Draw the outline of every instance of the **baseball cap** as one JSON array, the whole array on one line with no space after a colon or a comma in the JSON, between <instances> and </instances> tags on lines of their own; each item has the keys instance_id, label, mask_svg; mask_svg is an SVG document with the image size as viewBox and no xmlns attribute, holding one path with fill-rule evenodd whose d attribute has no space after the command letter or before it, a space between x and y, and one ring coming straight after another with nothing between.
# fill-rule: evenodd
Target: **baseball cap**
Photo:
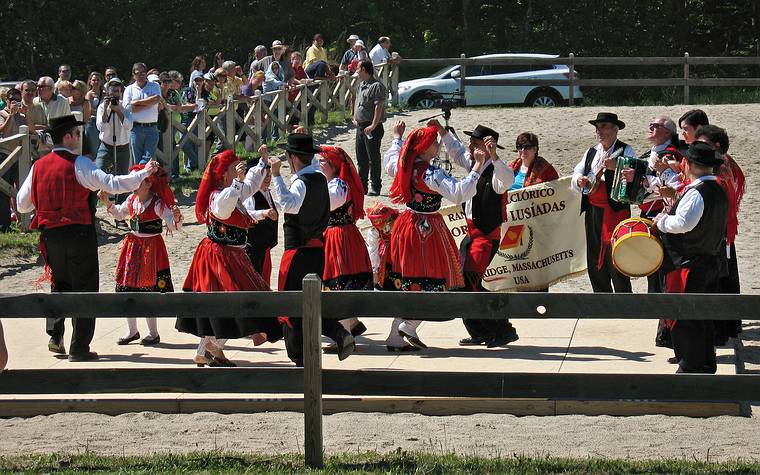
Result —
<instances>
[{"instance_id":1,"label":"baseball cap","mask_svg":"<svg viewBox=\"0 0 760 475\"><path fill-rule=\"evenodd\" d=\"M354 34L351 34L347 39L346 41L349 42L353 40L359 40L359 39L358 35Z\"/></svg>"},{"instance_id":2,"label":"baseball cap","mask_svg":"<svg viewBox=\"0 0 760 475\"><path fill-rule=\"evenodd\" d=\"M147 80L150 82L160 82L159 77L158 75L152 74L150 75L148 75Z\"/></svg>"}]
</instances>

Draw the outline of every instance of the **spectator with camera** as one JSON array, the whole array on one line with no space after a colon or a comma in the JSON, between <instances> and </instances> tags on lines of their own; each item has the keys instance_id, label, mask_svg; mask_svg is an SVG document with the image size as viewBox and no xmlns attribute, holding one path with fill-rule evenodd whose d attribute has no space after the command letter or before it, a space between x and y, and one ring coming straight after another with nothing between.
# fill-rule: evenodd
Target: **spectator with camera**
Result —
<instances>
[{"instance_id":1,"label":"spectator with camera","mask_svg":"<svg viewBox=\"0 0 760 475\"><path fill-rule=\"evenodd\" d=\"M66 98L54 92L54 82L52 78L46 76L40 78L37 83L37 90L38 96L34 98L34 103L40 105L44 111L48 122L52 119L71 114L69 103Z\"/></svg>"},{"instance_id":2,"label":"spectator with camera","mask_svg":"<svg viewBox=\"0 0 760 475\"><path fill-rule=\"evenodd\" d=\"M134 163L147 163L155 154L159 139L157 124L158 120L158 106L161 99L161 87L156 83L148 81L146 64L137 62L133 65L132 70L134 82L125 89L123 99L124 106L129 110L133 122L130 137L130 147Z\"/></svg>"},{"instance_id":3,"label":"spectator with camera","mask_svg":"<svg viewBox=\"0 0 760 475\"><path fill-rule=\"evenodd\" d=\"M113 78L107 83L105 94L97 109L96 124L99 133L100 145L96 155L95 164L98 169L110 174L123 175L127 174L130 167L130 137L133 126L133 122L129 112L120 102L124 91L123 82L118 78ZM127 195L118 195L116 202L122 203Z\"/></svg>"},{"instance_id":4,"label":"spectator with camera","mask_svg":"<svg viewBox=\"0 0 760 475\"><path fill-rule=\"evenodd\" d=\"M84 136L93 154L97 155L100 144L100 132L97 123L98 107L103 99L103 95L105 88L105 82L103 79L103 75L96 71L92 71L87 77L87 93L83 96L90 104L90 116L83 119L87 124L84 129Z\"/></svg>"},{"instance_id":5,"label":"spectator with camera","mask_svg":"<svg viewBox=\"0 0 760 475\"><path fill-rule=\"evenodd\" d=\"M28 109L21 99L21 93L18 89L12 88L7 91L7 106L2 110L0 110L0 139L7 138L20 133L20 126L26 125L30 131L34 131L34 125L31 115L27 113ZM10 197L0 190L0 232L8 232L11 222ZM19 173L18 164L17 162L1 177L7 182L17 187L19 183ZM0 143L0 164L16 149L16 144Z\"/></svg>"}]
</instances>

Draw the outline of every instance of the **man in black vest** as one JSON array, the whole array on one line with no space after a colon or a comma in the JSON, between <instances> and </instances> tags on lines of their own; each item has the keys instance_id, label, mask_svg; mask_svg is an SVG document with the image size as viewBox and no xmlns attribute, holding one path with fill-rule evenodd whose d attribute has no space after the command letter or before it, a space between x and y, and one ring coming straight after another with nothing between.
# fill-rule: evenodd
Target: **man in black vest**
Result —
<instances>
[{"instance_id":1,"label":"man in black vest","mask_svg":"<svg viewBox=\"0 0 760 475\"><path fill-rule=\"evenodd\" d=\"M666 276L666 292L671 293L715 293L720 291L720 254L724 246L728 205L726 194L716 180L713 170L724 162L709 143L694 141L689 147L684 173L689 182L682 195L669 214L662 213L655 218L656 227L661 233L667 256L663 265ZM715 373L717 368L714 344L714 322L710 320L665 320L671 331L673 347L679 363L678 373Z\"/></svg>"},{"instance_id":2,"label":"man in black vest","mask_svg":"<svg viewBox=\"0 0 760 475\"><path fill-rule=\"evenodd\" d=\"M313 273L322 276L324 268L323 234L327 226L330 209L330 203L326 177L320 172L319 167L312 164L313 155L322 151L313 145L313 138L309 135L301 133L289 134L287 144L279 146L285 150L290 169L295 176L289 188L280 175L281 160L275 157L269 158L267 148L263 145L259 150L263 160L269 160L272 170L273 198L284 214L284 251L280 267L278 282L278 290L302 290L302 279L308 274ZM300 318L290 318L283 322L283 332L289 358L298 366L303 366L303 332ZM340 361L346 358L355 350L354 338L336 319L325 319L322 324L322 333L336 342Z\"/></svg>"},{"instance_id":3,"label":"man in black vest","mask_svg":"<svg viewBox=\"0 0 760 475\"><path fill-rule=\"evenodd\" d=\"M616 114L603 112L598 114L596 119L588 122L595 126L595 134L599 143L586 151L574 169L571 186L575 191L582 193L581 214L585 213L586 246L588 274L594 292L612 292L614 287L614 292L632 292L630 278L617 271L612 264L610 242L612 231L619 222L630 217L630 206L611 200L610 195L616 161L610 157L621 150L620 156L638 157L632 147L617 139L618 131L625 127L625 123L619 120Z\"/></svg>"},{"instance_id":4,"label":"man in black vest","mask_svg":"<svg viewBox=\"0 0 760 475\"><path fill-rule=\"evenodd\" d=\"M268 284L270 284L272 267L271 258L271 249L278 244L278 220L279 216L269 189L271 182L271 170L264 177L260 190L243 202L250 216L256 221L255 225L248 230L248 236L246 250L254 268Z\"/></svg>"},{"instance_id":5,"label":"man in black vest","mask_svg":"<svg viewBox=\"0 0 760 475\"><path fill-rule=\"evenodd\" d=\"M474 163L473 157L482 157L484 161L475 196L462 205L468 227L468 234L461 243L460 248L465 284L465 291L486 291L482 285L482 278L499 246L501 226L505 219L506 193L514 182L514 173L498 156L496 150L504 148L498 144L499 135L496 131L480 124L472 131L464 131L470 138L468 150L466 149L455 134L451 133L435 119L427 125L435 125L452 162L469 172ZM492 320L463 318L463 322L470 336L459 341L462 346L486 344L490 348L502 346L518 339L517 332L508 320Z\"/></svg>"}]
</instances>

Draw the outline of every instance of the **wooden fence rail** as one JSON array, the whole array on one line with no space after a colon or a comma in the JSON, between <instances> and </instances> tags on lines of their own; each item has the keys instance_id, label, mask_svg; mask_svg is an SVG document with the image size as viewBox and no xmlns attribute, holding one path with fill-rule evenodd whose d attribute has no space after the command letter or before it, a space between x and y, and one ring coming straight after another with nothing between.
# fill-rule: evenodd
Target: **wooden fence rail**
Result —
<instances>
[{"instance_id":1,"label":"wooden fence rail","mask_svg":"<svg viewBox=\"0 0 760 475\"><path fill-rule=\"evenodd\" d=\"M626 400L735 402L760 400L760 375L592 374L558 373L506 373L362 370L321 370L321 318L341 319L351 315L366 318L403 315L408 318L454 318L466 315L471 318L586 318L651 319L659 317L726 320L753 318L760 305L759 295L687 294L590 294L373 292L363 291L323 292L320 279L314 274L305 277L302 292L128 293L0 294L0 318L30 318L50 316L117 318L128 316L195 317L211 314L233 317L274 317L285 314L304 318L304 368L241 368L223 369L169 368L10 370L0 374L0 394L75 394L173 392L200 393L304 393L305 458L308 466L322 466L322 395L500 398L543 398L618 401Z\"/></svg>"}]
</instances>

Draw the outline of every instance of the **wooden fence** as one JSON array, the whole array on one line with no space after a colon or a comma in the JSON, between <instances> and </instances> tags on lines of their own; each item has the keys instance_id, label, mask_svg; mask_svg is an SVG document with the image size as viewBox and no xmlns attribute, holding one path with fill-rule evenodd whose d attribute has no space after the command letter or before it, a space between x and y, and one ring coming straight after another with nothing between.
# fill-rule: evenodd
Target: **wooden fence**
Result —
<instances>
[{"instance_id":1,"label":"wooden fence","mask_svg":"<svg viewBox=\"0 0 760 475\"><path fill-rule=\"evenodd\" d=\"M453 318L465 315L471 318L579 318L652 319L664 315L675 318L727 320L752 318L760 303L760 295L680 294L589 294L372 292L322 292L321 280L315 274L304 278L304 292L149 293L0 294L0 318L30 318L52 316L114 318L155 316L159 317L223 315L230 317L274 317L285 314L304 319L304 368L189 368L79 369L9 370L0 374L0 394L67 394L177 392L198 393L303 393L305 456L308 466L320 467L323 459L322 394L381 396L513 398L556 398L581 400L732 401L755 401L760 399L760 375L521 373L479 373L476 368L465 372L362 370L322 370L321 318L338 319L354 316L362 318L404 316L408 318Z\"/></svg>"},{"instance_id":2,"label":"wooden fence","mask_svg":"<svg viewBox=\"0 0 760 475\"><path fill-rule=\"evenodd\" d=\"M167 129L161 136L162 150L157 151L157 158L166 165L176 158L188 140L198 149L199 169L204 169L207 156L208 138L219 141L224 147L234 149L240 143L246 143L256 150L274 126L283 134L289 133L289 124L298 120L299 124L309 128L310 111L320 113L323 121L327 121L328 112L338 111L343 122L352 118L353 98L361 82L358 76L343 74L332 80L319 80L254 96L249 101L228 99L222 106L218 114L210 115L207 108L198 113L187 126L170 118ZM391 104L398 105L398 93L399 71L398 64L384 63L376 67L376 77L388 88L391 98ZM177 141L176 133L181 133L181 138ZM296 91L291 102L291 91Z\"/></svg>"},{"instance_id":3,"label":"wooden fence","mask_svg":"<svg viewBox=\"0 0 760 475\"><path fill-rule=\"evenodd\" d=\"M11 153L0 163L0 192L12 197L15 197L18 190L15 183L10 183L2 178L12 168L14 164L18 164L18 170L20 179L18 183L23 183L31 168L32 156L32 138L29 133L28 126L24 125L19 127L19 133L17 134L0 140L0 144L15 147ZM20 222L22 229L27 229L29 222L29 215L16 215L21 217Z\"/></svg>"},{"instance_id":4,"label":"wooden fence","mask_svg":"<svg viewBox=\"0 0 760 475\"><path fill-rule=\"evenodd\" d=\"M500 58L468 58L463 54L456 58L403 59L401 63L411 66L427 66L460 65L460 92L463 96L467 86L569 86L568 105L573 106L575 101L575 87L663 87L670 86L683 88L683 104L690 104L690 87L760 87L760 77L748 78L694 78L690 66L729 65L760 66L760 56L734 57L691 57L687 52L681 57L579 57L571 53L567 57L547 58L514 57ZM475 77L467 77L466 72L468 66L496 65L542 65L549 66L558 64L567 65L570 70L567 79L482 79ZM578 79L575 68L583 66L626 66L630 67L655 66L683 66L683 76L679 78L675 77L640 78L624 79L608 78Z\"/></svg>"}]
</instances>

